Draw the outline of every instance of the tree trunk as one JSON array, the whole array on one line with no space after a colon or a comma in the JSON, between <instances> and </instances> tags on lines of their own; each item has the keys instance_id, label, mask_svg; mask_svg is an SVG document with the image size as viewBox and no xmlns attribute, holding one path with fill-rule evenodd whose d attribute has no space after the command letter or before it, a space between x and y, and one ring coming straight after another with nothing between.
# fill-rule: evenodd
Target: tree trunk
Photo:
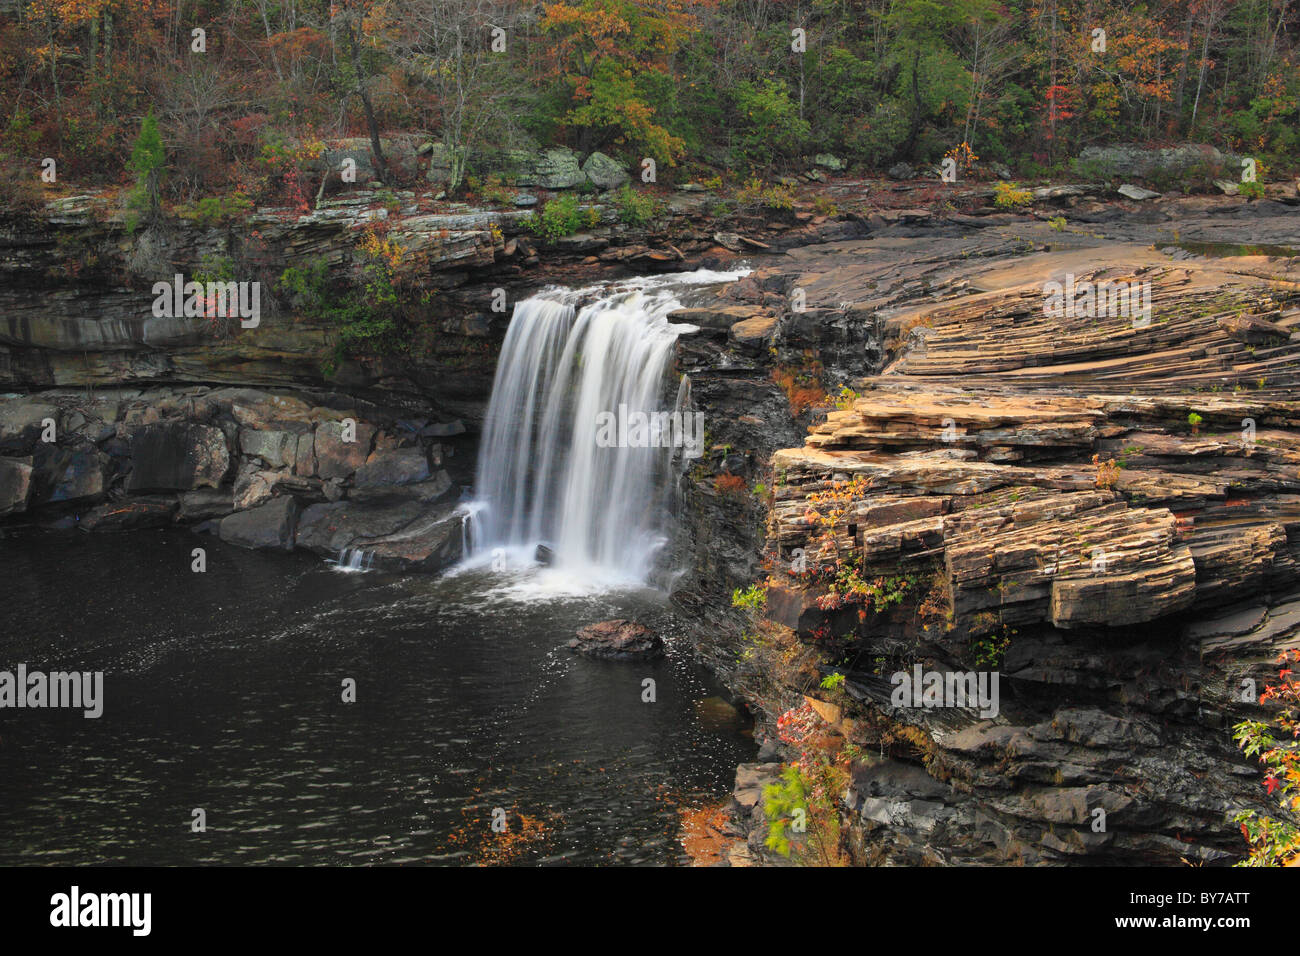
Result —
<instances>
[{"instance_id":1,"label":"tree trunk","mask_svg":"<svg viewBox=\"0 0 1300 956\"><path fill-rule=\"evenodd\" d=\"M920 52L919 44L915 49L911 72L911 82L913 97L913 106L908 137L904 151L905 155L910 159L913 153L919 133L921 118L921 109L922 105L919 90L919 79L918 75Z\"/></svg>"},{"instance_id":2,"label":"tree trunk","mask_svg":"<svg viewBox=\"0 0 1300 956\"><path fill-rule=\"evenodd\" d=\"M365 78L362 69L359 45L357 34L360 30L360 23L355 24L347 23L347 36L348 52L353 69L356 85L354 92L361 101L370 138L377 176L382 183L389 185L391 180L382 146L377 118L365 84Z\"/></svg>"}]
</instances>

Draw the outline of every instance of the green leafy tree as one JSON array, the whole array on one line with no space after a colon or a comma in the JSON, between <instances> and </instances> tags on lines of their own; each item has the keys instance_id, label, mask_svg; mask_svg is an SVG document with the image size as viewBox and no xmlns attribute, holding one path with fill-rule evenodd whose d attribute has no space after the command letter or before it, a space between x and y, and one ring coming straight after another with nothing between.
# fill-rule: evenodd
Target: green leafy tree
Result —
<instances>
[{"instance_id":1,"label":"green leafy tree","mask_svg":"<svg viewBox=\"0 0 1300 956\"><path fill-rule=\"evenodd\" d=\"M907 137L900 152L910 156L914 152L923 122L925 98L921 83L922 63L925 58L944 48L944 36L956 26L975 18L988 17L993 6L991 0L898 0L885 19L894 34L901 57L906 64L906 81L911 110Z\"/></svg>"},{"instance_id":2,"label":"green leafy tree","mask_svg":"<svg viewBox=\"0 0 1300 956\"><path fill-rule=\"evenodd\" d=\"M166 154L156 118L151 109L142 120L140 132L134 143L127 168L136 176L136 185L129 195L127 205L130 211L128 220L129 226L138 223L141 216L151 223L157 219L160 207L159 196L160 183L166 160Z\"/></svg>"},{"instance_id":3,"label":"green leafy tree","mask_svg":"<svg viewBox=\"0 0 1300 956\"><path fill-rule=\"evenodd\" d=\"M737 85L735 96L738 134L735 150L738 159L753 166L767 166L772 159L793 156L802 148L810 133L810 123L799 117L797 106L791 99L785 82L780 80L766 80L761 82L743 81Z\"/></svg>"}]
</instances>

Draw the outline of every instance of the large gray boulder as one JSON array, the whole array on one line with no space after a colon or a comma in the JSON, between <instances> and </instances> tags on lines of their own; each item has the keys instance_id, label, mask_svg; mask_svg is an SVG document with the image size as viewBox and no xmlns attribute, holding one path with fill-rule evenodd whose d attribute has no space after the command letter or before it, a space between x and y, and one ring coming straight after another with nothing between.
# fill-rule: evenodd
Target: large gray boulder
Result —
<instances>
[{"instance_id":1,"label":"large gray boulder","mask_svg":"<svg viewBox=\"0 0 1300 956\"><path fill-rule=\"evenodd\" d=\"M373 154L371 139L367 136L335 140L328 143L322 157L325 168L324 186L326 190L364 186L379 178L376 160ZM409 180L418 174L418 153L424 140L418 135L405 133L380 136L380 142L387 168L392 175ZM345 161L351 159L356 165L354 182L345 183L341 176Z\"/></svg>"},{"instance_id":2,"label":"large gray boulder","mask_svg":"<svg viewBox=\"0 0 1300 956\"><path fill-rule=\"evenodd\" d=\"M272 467L293 466L297 460L299 436L302 430L297 431L279 430L260 430L241 428L238 435L240 448L244 455L256 457Z\"/></svg>"},{"instance_id":3,"label":"large gray boulder","mask_svg":"<svg viewBox=\"0 0 1300 956\"><path fill-rule=\"evenodd\" d=\"M430 184L445 186L450 184L452 176L453 162L453 155L451 150L446 144L439 142L426 143L421 149L428 154L428 166L425 177Z\"/></svg>"},{"instance_id":4,"label":"large gray boulder","mask_svg":"<svg viewBox=\"0 0 1300 956\"><path fill-rule=\"evenodd\" d=\"M532 181L519 180L520 185L532 185L554 190L571 188L583 182L586 178L579 164L577 152L565 147L556 147L545 150L532 161L530 173L526 174Z\"/></svg>"},{"instance_id":5,"label":"large gray boulder","mask_svg":"<svg viewBox=\"0 0 1300 956\"><path fill-rule=\"evenodd\" d=\"M180 422L168 422L133 427L130 434L130 455L133 466L126 485L127 492L186 491L201 487L215 487L220 485L230 466L230 455L225 436L220 428L208 425Z\"/></svg>"},{"instance_id":6,"label":"large gray boulder","mask_svg":"<svg viewBox=\"0 0 1300 956\"><path fill-rule=\"evenodd\" d=\"M377 174L372 156L371 143L369 137L354 137L333 141L327 145L322 156L327 180L330 184L349 185L364 185L375 179ZM341 177L345 164L350 159L355 165L355 180L351 183L345 183Z\"/></svg>"},{"instance_id":7,"label":"large gray boulder","mask_svg":"<svg viewBox=\"0 0 1300 956\"><path fill-rule=\"evenodd\" d=\"M622 164L601 152L593 152L582 165L581 171L597 188L604 190L619 188L630 181L630 176Z\"/></svg>"},{"instance_id":8,"label":"large gray boulder","mask_svg":"<svg viewBox=\"0 0 1300 956\"><path fill-rule=\"evenodd\" d=\"M297 501L292 496L281 496L250 510L231 514L221 520L219 528L220 537L224 542L251 549L275 549L289 551L294 547L299 508Z\"/></svg>"},{"instance_id":9,"label":"large gray boulder","mask_svg":"<svg viewBox=\"0 0 1300 956\"><path fill-rule=\"evenodd\" d=\"M376 449L354 475L354 485L359 486L403 485L424 481L430 474L428 459L421 448Z\"/></svg>"},{"instance_id":10,"label":"large gray boulder","mask_svg":"<svg viewBox=\"0 0 1300 956\"><path fill-rule=\"evenodd\" d=\"M343 422L323 422L316 427L313 452L316 464L316 474L323 479L349 477L366 463L375 431L374 427L357 420L352 441L344 441L345 437L349 437Z\"/></svg>"},{"instance_id":11,"label":"large gray boulder","mask_svg":"<svg viewBox=\"0 0 1300 956\"><path fill-rule=\"evenodd\" d=\"M1142 188L1131 184L1124 184L1119 187L1117 191L1123 197L1136 201L1144 201L1159 198L1160 193Z\"/></svg>"},{"instance_id":12,"label":"large gray boulder","mask_svg":"<svg viewBox=\"0 0 1300 956\"><path fill-rule=\"evenodd\" d=\"M35 440L43 429L43 422L49 419L57 424L60 413L59 407L51 404L26 401L20 399L0 403L0 441L18 444L27 443Z\"/></svg>"}]
</instances>

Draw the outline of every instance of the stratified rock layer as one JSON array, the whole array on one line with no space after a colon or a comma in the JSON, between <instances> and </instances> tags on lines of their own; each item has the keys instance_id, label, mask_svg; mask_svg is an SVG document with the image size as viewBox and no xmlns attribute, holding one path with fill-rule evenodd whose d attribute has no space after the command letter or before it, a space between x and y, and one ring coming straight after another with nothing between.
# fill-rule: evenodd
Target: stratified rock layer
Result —
<instances>
[{"instance_id":1,"label":"stratified rock layer","mask_svg":"<svg viewBox=\"0 0 1300 956\"><path fill-rule=\"evenodd\" d=\"M837 407L814 419L802 447L772 448L767 526L767 627L793 629L794 646L751 636L737 645L732 681L769 720L813 693L824 725L860 747L844 803L854 857L872 863L1230 862L1245 853L1233 813L1268 807L1259 768L1232 745L1232 723L1265 713L1241 687L1276 679L1275 655L1300 643L1300 259L1241 256L1220 259L1040 227L987 225L979 232L890 237L798 249L731 287L695 324L746 319L741 303L775 318L772 377L793 397L812 354L827 368L853 369L844 356L859 335L878 344L878 374L853 379ZM918 665L941 674L997 671L1002 695L996 717L959 707L897 706L890 676ZM1130 284L1150 297L1151 311L1108 312L1108 301L1053 310L1052 284ZM709 424L714 440L762 455L765 434L736 422ZM842 575L849 566L878 601L846 599ZM832 671L846 676L841 694L808 689ZM710 365L737 380L736 358Z\"/></svg>"}]
</instances>

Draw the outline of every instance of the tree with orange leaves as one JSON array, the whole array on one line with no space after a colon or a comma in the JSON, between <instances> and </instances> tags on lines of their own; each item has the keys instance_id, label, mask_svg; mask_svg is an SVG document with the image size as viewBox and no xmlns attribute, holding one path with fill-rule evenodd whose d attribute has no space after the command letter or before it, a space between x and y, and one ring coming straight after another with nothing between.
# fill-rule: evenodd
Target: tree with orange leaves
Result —
<instances>
[{"instance_id":1,"label":"tree with orange leaves","mask_svg":"<svg viewBox=\"0 0 1300 956\"><path fill-rule=\"evenodd\" d=\"M641 150L657 160L672 165L684 152L684 142L655 121L656 109L651 103L655 83L673 82L668 60L688 35L695 21L677 0L582 0L578 3L562 2L545 5L541 26L554 42L549 51L555 70L571 101L563 122L578 132L579 146L585 151L608 144Z\"/></svg>"}]
</instances>

